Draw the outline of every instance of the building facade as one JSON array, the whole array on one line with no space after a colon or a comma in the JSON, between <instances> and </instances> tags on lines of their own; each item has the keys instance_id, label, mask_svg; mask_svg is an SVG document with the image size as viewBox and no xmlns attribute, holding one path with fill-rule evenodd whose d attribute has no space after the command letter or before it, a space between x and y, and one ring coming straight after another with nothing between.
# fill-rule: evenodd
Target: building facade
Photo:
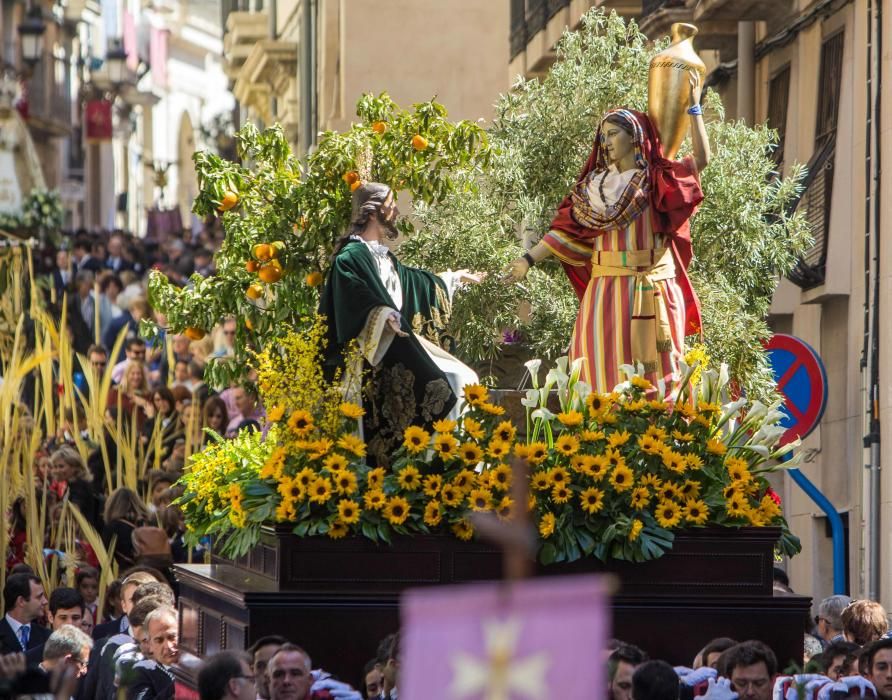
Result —
<instances>
[{"instance_id":1,"label":"building facade","mask_svg":"<svg viewBox=\"0 0 892 700\"><path fill-rule=\"evenodd\" d=\"M598 5L637 19L643 32L653 38L666 35L672 22L691 22L700 28L695 44L710 72L706 83L721 94L729 118L768 124L778 131L780 144L775 156L780 172L788 172L794 163L809 164L807 187L798 205L811 222L816 243L790 276L779 281L769 320L773 331L799 335L821 354L827 370L830 397L820 426L804 442L802 472L824 492L844 518L848 593L880 600L888 610L892 603L892 473L877 468L892 458L888 437L892 410L892 374L888 360L892 357L892 327L882 321L881 305L889 298L892 257L889 252L890 177L882 177L880 166L892 156L892 140L877 103L888 105L892 58L881 47L892 45L892 7L880 0L646 0L639 3L605 0L513 0L511 8L511 73L531 76L545 71L554 59L553 45L564 29L574 27L587 9ZM832 593L832 544L827 516L787 477L783 487L786 514L795 533L802 538L803 552L787 564L794 590L819 599Z\"/></svg>"}]
</instances>

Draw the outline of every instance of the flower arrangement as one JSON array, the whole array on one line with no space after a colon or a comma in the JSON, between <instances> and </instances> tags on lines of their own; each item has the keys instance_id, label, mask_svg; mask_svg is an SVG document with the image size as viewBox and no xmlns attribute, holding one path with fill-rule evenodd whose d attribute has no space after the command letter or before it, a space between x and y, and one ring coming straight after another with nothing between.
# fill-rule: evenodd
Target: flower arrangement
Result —
<instances>
[{"instance_id":1,"label":"flower arrangement","mask_svg":"<svg viewBox=\"0 0 892 700\"><path fill-rule=\"evenodd\" d=\"M12 231L27 232L40 232L55 233L61 228L64 218L64 213L59 192L35 188L23 200L21 212L14 214L0 214L0 228Z\"/></svg>"},{"instance_id":2,"label":"flower arrangement","mask_svg":"<svg viewBox=\"0 0 892 700\"><path fill-rule=\"evenodd\" d=\"M233 441L218 441L193 459L183 480L186 490L179 502L185 511L189 540L217 533L222 553L240 556L258 542L262 523L293 523L295 535L340 538L351 534L389 543L394 536L448 532L466 541L475 535L469 512L492 511L501 519L511 519L519 506L530 510L542 541L539 557L544 564L589 556L641 561L658 557L672 546L674 529L707 526L782 526L781 549L787 554L798 551L798 541L789 533L777 499L764 477L793 446L776 447L784 429L777 424L784 415L773 406L728 397L728 373L685 364L680 388L669 393L648 383L633 367L623 367L629 379L610 394L596 394L579 378L580 364L561 360L538 385L539 361L527 363L534 383L523 402L527 410L526 439L480 384L464 388L465 407L460 420L439 420L429 428L409 425L389 467L366 465L366 445L356 434L363 408L343 398L338 377L327 380L321 364L325 320L317 319L302 332L289 332L274 350L269 347L257 356L258 383L271 426L267 434L243 432ZM524 458L531 467L528 503L518 504L511 499L512 459ZM550 395L556 394L560 409L556 414L547 408Z\"/></svg>"}]
</instances>

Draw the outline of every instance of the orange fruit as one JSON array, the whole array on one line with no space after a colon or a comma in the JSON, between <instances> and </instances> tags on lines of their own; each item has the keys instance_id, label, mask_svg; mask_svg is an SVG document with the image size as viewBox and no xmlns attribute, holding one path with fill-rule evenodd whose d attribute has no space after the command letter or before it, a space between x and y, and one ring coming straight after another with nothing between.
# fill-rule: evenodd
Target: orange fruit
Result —
<instances>
[{"instance_id":1,"label":"orange fruit","mask_svg":"<svg viewBox=\"0 0 892 700\"><path fill-rule=\"evenodd\" d=\"M352 185L354 183L359 180L359 174L355 171L348 171L341 177L348 185Z\"/></svg>"},{"instance_id":2,"label":"orange fruit","mask_svg":"<svg viewBox=\"0 0 892 700\"><path fill-rule=\"evenodd\" d=\"M263 294L263 288L259 283L254 283L247 287L245 294L248 298L252 300L256 300L260 298Z\"/></svg>"},{"instance_id":3,"label":"orange fruit","mask_svg":"<svg viewBox=\"0 0 892 700\"><path fill-rule=\"evenodd\" d=\"M374 132L378 134L382 134L386 132L388 128L387 123L379 120L374 122L371 127Z\"/></svg>"},{"instance_id":4,"label":"orange fruit","mask_svg":"<svg viewBox=\"0 0 892 700\"><path fill-rule=\"evenodd\" d=\"M419 134L417 134L411 139L412 146L415 150L420 151L424 150L428 147L429 143L427 139Z\"/></svg>"},{"instance_id":5,"label":"orange fruit","mask_svg":"<svg viewBox=\"0 0 892 700\"><path fill-rule=\"evenodd\" d=\"M270 244L269 244L272 251L272 258L278 258L285 249L285 243L281 241L276 241Z\"/></svg>"},{"instance_id":6,"label":"orange fruit","mask_svg":"<svg viewBox=\"0 0 892 700\"><path fill-rule=\"evenodd\" d=\"M312 271L306 275L305 280L306 284L311 287L315 287L320 285L323 280L323 275L318 271Z\"/></svg>"},{"instance_id":7,"label":"orange fruit","mask_svg":"<svg viewBox=\"0 0 892 700\"><path fill-rule=\"evenodd\" d=\"M359 180L358 180L353 183L350 186L351 191L354 191L364 184Z\"/></svg>"},{"instance_id":8,"label":"orange fruit","mask_svg":"<svg viewBox=\"0 0 892 700\"><path fill-rule=\"evenodd\" d=\"M252 322L251 319L246 317L244 320L245 325L248 330L254 330L254 327Z\"/></svg>"},{"instance_id":9,"label":"orange fruit","mask_svg":"<svg viewBox=\"0 0 892 700\"><path fill-rule=\"evenodd\" d=\"M271 246L265 243L261 243L253 246L252 251L253 257L262 262L269 261L273 256L273 252Z\"/></svg>"},{"instance_id":10,"label":"orange fruit","mask_svg":"<svg viewBox=\"0 0 892 700\"><path fill-rule=\"evenodd\" d=\"M253 273L257 272L261 265L255 260L251 259L246 262L245 267L248 272Z\"/></svg>"},{"instance_id":11,"label":"orange fruit","mask_svg":"<svg viewBox=\"0 0 892 700\"><path fill-rule=\"evenodd\" d=\"M235 192L230 190L225 192L224 196L218 208L218 211L225 212L231 209L237 205L239 201L239 195Z\"/></svg>"},{"instance_id":12,"label":"orange fruit","mask_svg":"<svg viewBox=\"0 0 892 700\"><path fill-rule=\"evenodd\" d=\"M283 276L283 272L280 264L276 261L273 261L262 266L258 273L258 277L265 283L274 283L280 280Z\"/></svg>"},{"instance_id":13,"label":"orange fruit","mask_svg":"<svg viewBox=\"0 0 892 700\"><path fill-rule=\"evenodd\" d=\"M201 340L206 334L204 330L200 328L194 327L187 327L183 333L187 338L194 341Z\"/></svg>"}]
</instances>

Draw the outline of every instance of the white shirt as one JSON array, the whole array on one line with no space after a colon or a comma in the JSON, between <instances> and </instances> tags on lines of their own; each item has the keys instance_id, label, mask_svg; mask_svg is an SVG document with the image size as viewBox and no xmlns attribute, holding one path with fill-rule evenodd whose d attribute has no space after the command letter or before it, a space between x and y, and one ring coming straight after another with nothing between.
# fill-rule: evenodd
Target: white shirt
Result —
<instances>
[{"instance_id":1,"label":"white shirt","mask_svg":"<svg viewBox=\"0 0 892 700\"><path fill-rule=\"evenodd\" d=\"M599 214L603 215L608 207L615 205L638 170L634 168L620 173L614 165L610 165L602 184L603 172L594 173L586 185L588 197L593 209ZM604 197L600 196L603 189Z\"/></svg>"},{"instance_id":2,"label":"white shirt","mask_svg":"<svg viewBox=\"0 0 892 700\"><path fill-rule=\"evenodd\" d=\"M367 248L372 255L379 273L382 282L397 309L401 310L403 302L403 297L400 280L389 254L389 248L377 241L367 241L355 235L350 237L365 244Z\"/></svg>"},{"instance_id":3,"label":"white shirt","mask_svg":"<svg viewBox=\"0 0 892 700\"><path fill-rule=\"evenodd\" d=\"M21 647L20 627L27 626L12 617L7 613L5 616L6 621L10 626Z\"/></svg>"}]
</instances>

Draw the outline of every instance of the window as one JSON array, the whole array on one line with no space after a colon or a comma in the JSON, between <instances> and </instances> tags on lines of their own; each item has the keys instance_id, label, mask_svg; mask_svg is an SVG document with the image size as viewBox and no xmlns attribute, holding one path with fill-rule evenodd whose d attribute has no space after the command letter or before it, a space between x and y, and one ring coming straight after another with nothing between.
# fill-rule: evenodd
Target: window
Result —
<instances>
[{"instance_id":1,"label":"window","mask_svg":"<svg viewBox=\"0 0 892 700\"><path fill-rule=\"evenodd\" d=\"M790 68L788 64L782 69L770 80L769 87L767 122L769 127L777 132L778 139L777 146L772 155L778 167L778 171L782 171L784 156L784 149L790 86Z\"/></svg>"}]
</instances>

